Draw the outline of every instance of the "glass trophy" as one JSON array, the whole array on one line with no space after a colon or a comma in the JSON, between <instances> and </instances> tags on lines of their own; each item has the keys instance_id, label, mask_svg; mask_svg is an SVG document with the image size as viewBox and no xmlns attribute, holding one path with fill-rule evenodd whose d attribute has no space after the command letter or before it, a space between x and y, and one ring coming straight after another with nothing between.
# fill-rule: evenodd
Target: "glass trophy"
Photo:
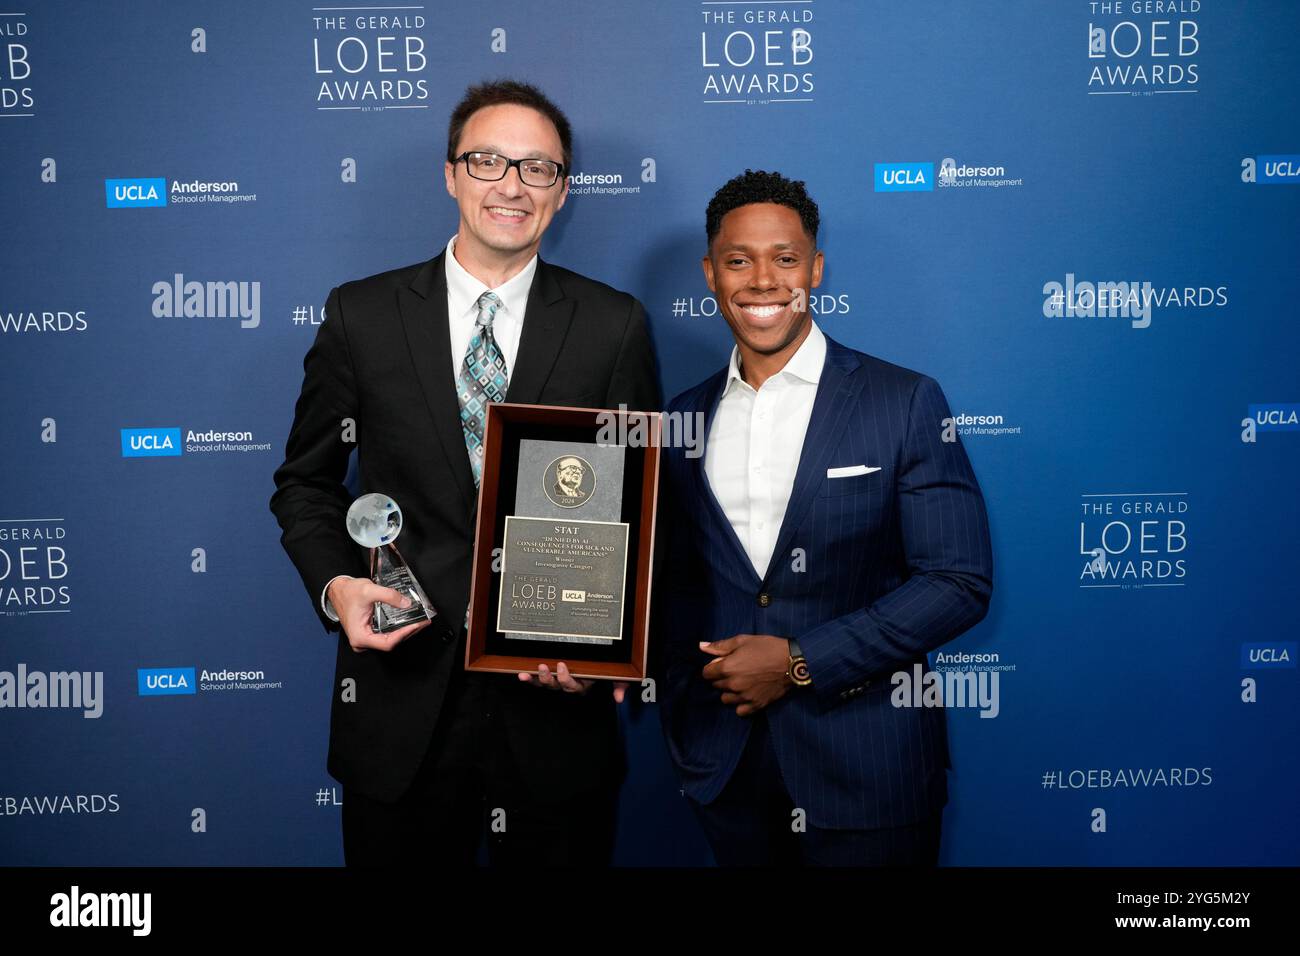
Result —
<instances>
[{"instance_id":1,"label":"glass trophy","mask_svg":"<svg viewBox=\"0 0 1300 956\"><path fill-rule=\"evenodd\" d=\"M393 499L385 495L370 493L356 499L347 512L346 523L349 534L361 546L370 549L371 579L380 586L391 588L407 596L412 604L407 608L394 607L383 602L375 602L372 627L376 633L388 633L417 622L434 619L436 611L394 544L402 528L402 511Z\"/></svg>"}]
</instances>

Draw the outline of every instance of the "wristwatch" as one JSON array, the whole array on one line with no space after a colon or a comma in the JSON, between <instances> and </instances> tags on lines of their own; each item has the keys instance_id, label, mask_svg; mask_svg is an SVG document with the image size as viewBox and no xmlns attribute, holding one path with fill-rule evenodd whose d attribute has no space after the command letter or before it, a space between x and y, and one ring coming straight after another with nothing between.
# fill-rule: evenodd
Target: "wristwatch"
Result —
<instances>
[{"instance_id":1,"label":"wristwatch","mask_svg":"<svg viewBox=\"0 0 1300 956\"><path fill-rule=\"evenodd\" d=\"M801 687L809 686L812 682L807 663L796 640L789 638L789 661L787 671L787 677L795 685Z\"/></svg>"}]
</instances>

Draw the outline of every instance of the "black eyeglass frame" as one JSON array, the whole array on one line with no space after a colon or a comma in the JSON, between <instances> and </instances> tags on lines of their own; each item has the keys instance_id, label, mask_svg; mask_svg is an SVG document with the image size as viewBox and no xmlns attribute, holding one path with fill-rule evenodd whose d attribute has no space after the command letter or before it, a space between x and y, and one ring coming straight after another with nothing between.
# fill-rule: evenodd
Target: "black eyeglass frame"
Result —
<instances>
[{"instance_id":1,"label":"black eyeglass frame","mask_svg":"<svg viewBox=\"0 0 1300 956\"><path fill-rule=\"evenodd\" d=\"M453 163L457 164L464 162L469 176L481 181L495 182L503 180L508 174L511 167L516 167L521 183L534 188L552 188L565 173L565 164L539 157L527 157L520 159L512 159L501 154L484 151L467 151L454 158ZM488 179L477 175L473 172L469 162L469 157L474 155L491 156L503 160L505 164L501 176L494 179ZM522 164L531 162L538 163L546 163L554 166L556 170L555 178L549 183L544 186L529 183L523 180Z\"/></svg>"}]
</instances>

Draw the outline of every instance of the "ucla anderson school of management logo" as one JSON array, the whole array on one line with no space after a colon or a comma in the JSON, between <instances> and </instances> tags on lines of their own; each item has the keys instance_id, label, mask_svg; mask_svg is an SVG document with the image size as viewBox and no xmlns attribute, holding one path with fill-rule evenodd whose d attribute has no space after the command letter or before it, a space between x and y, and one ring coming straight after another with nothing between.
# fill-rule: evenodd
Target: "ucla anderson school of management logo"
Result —
<instances>
[{"instance_id":1,"label":"ucla anderson school of management logo","mask_svg":"<svg viewBox=\"0 0 1300 956\"><path fill-rule=\"evenodd\" d=\"M240 182L233 180L172 180L170 185L165 177L105 179L105 206L110 209L164 207L170 204L181 205L220 203L228 204L254 202L258 195L241 190Z\"/></svg>"},{"instance_id":2,"label":"ucla anderson school of management logo","mask_svg":"<svg viewBox=\"0 0 1300 956\"><path fill-rule=\"evenodd\" d=\"M265 452L272 450L272 442L257 442L251 430L230 431L182 429L178 427L132 427L120 429L121 455L126 458L180 457L183 453L246 452Z\"/></svg>"}]
</instances>

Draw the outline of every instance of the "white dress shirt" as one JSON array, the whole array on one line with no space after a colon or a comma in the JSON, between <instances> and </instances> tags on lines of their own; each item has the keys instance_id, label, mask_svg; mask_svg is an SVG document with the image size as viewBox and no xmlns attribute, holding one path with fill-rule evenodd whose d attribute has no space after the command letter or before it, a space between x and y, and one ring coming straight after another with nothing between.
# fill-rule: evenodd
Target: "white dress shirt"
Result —
<instances>
[{"instance_id":1,"label":"white dress shirt","mask_svg":"<svg viewBox=\"0 0 1300 956\"><path fill-rule=\"evenodd\" d=\"M769 377L756 392L741 376L738 350L733 346L726 385L707 438L704 466L710 487L760 578L766 574L790 497L827 352L825 336L813 321L810 333L782 370Z\"/></svg>"},{"instance_id":2,"label":"white dress shirt","mask_svg":"<svg viewBox=\"0 0 1300 956\"><path fill-rule=\"evenodd\" d=\"M464 269L453 254L457 236L453 235L446 246L445 268L453 382L458 379L477 322L478 300L488 287ZM529 294L539 259L535 254L520 272L493 290L501 301L493 319L492 329L495 341L506 363L507 384L515 366ZM328 588L339 575L330 580L321 594L321 608L333 622L339 619L327 598Z\"/></svg>"},{"instance_id":3,"label":"white dress shirt","mask_svg":"<svg viewBox=\"0 0 1300 956\"><path fill-rule=\"evenodd\" d=\"M467 272L454 256L455 235L446 246L445 267L448 295L448 310L453 379L458 378L477 321L479 297L490 288ZM506 363L507 379L513 372L518 351L529 293L537 267L538 258L535 254L520 272L493 290L502 302L493 319L493 336Z\"/></svg>"}]
</instances>

